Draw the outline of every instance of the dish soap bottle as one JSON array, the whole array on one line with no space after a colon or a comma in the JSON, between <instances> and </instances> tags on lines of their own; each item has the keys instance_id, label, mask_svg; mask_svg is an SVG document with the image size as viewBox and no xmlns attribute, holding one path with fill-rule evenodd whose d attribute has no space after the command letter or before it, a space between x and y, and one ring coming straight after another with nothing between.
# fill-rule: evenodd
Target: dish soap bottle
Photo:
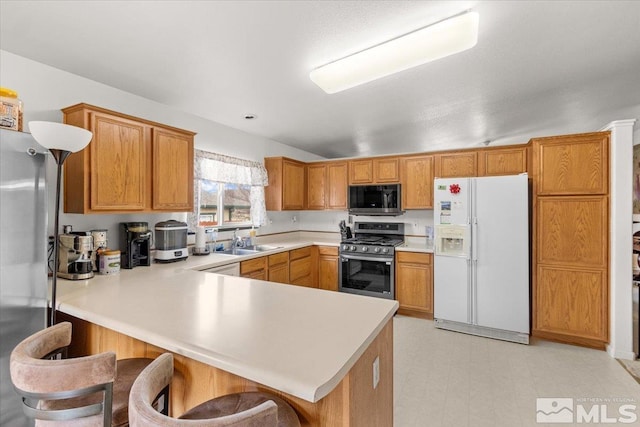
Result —
<instances>
[{"instance_id":1,"label":"dish soap bottle","mask_svg":"<svg viewBox=\"0 0 640 427\"><path fill-rule=\"evenodd\" d=\"M253 225L249 233L250 240L249 243L251 246L255 246L256 244L256 231L254 227Z\"/></svg>"}]
</instances>

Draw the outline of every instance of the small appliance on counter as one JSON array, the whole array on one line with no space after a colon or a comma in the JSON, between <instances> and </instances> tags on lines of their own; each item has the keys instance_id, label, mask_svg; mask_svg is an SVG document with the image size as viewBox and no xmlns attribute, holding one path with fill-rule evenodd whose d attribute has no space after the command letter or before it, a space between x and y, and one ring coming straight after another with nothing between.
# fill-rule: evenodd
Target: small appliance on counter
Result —
<instances>
[{"instance_id":1,"label":"small appliance on counter","mask_svg":"<svg viewBox=\"0 0 640 427\"><path fill-rule=\"evenodd\" d=\"M57 275L59 277L71 280L84 280L94 277L92 259L93 247L93 238L90 232L79 231L59 235L59 258Z\"/></svg>"},{"instance_id":2,"label":"small appliance on counter","mask_svg":"<svg viewBox=\"0 0 640 427\"><path fill-rule=\"evenodd\" d=\"M151 266L151 245L152 233L148 228L148 222L122 222L120 226L121 267L127 269L139 266Z\"/></svg>"},{"instance_id":3,"label":"small appliance on counter","mask_svg":"<svg viewBox=\"0 0 640 427\"><path fill-rule=\"evenodd\" d=\"M98 273L99 269L99 256L100 252L107 249L108 242L107 237L107 229L97 229L95 230L91 230L91 234L93 238L93 250L91 258L93 271Z\"/></svg>"},{"instance_id":4,"label":"small appliance on counter","mask_svg":"<svg viewBox=\"0 0 640 427\"><path fill-rule=\"evenodd\" d=\"M155 239L156 247L155 258L157 262L172 262L182 260L186 260L188 256L187 241L187 223L174 220L169 220L156 223L155 228Z\"/></svg>"}]
</instances>

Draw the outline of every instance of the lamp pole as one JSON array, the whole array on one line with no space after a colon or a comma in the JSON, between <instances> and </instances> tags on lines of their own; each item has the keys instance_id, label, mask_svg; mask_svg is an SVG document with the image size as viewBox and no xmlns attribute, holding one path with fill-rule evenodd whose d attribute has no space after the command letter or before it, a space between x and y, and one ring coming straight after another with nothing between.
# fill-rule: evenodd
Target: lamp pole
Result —
<instances>
[{"instance_id":1,"label":"lamp pole","mask_svg":"<svg viewBox=\"0 0 640 427\"><path fill-rule=\"evenodd\" d=\"M57 276L59 257L59 210L61 190L61 179L62 165L71 152L69 151L58 149L49 149L56 162L57 166L56 191L54 223L54 238L53 259L54 263L52 281L51 311L48 320L47 326L52 326L55 324L56 316L56 306L57 280Z\"/></svg>"}]
</instances>

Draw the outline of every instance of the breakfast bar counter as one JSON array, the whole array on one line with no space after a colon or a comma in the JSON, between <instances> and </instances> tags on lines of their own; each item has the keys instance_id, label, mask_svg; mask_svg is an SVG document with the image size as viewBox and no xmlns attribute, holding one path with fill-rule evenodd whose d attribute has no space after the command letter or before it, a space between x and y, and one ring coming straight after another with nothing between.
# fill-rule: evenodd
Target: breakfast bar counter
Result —
<instances>
[{"instance_id":1,"label":"breakfast bar counter","mask_svg":"<svg viewBox=\"0 0 640 427\"><path fill-rule=\"evenodd\" d=\"M174 417L199 403L219 395L245 390L269 390L285 398L296 409L303 425L393 425L393 316L398 307L398 302L190 270L185 262L123 270L117 275L96 277L82 281L58 280L58 304L59 320L71 320L74 324L72 354L91 354L109 350L116 351L118 358L147 356L154 357L166 350L176 355L176 379L173 386L172 411Z\"/></svg>"}]
</instances>

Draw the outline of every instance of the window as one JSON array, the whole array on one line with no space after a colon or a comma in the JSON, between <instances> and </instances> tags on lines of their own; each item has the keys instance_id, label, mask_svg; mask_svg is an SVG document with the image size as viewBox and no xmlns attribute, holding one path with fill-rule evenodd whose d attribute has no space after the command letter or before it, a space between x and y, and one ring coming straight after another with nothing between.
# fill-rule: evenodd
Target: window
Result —
<instances>
[{"instance_id":1,"label":"window","mask_svg":"<svg viewBox=\"0 0 640 427\"><path fill-rule=\"evenodd\" d=\"M209 226L223 226L227 225L240 226L247 226L254 225L251 215L251 185L228 183L220 183L207 180L201 179L199 184L200 186L200 199L199 208L198 225Z\"/></svg>"},{"instance_id":2,"label":"window","mask_svg":"<svg viewBox=\"0 0 640 427\"><path fill-rule=\"evenodd\" d=\"M261 163L249 161L202 151L196 149L195 162L195 211L189 217L189 222L192 229L199 225L204 226L214 226L220 228L234 228L242 226L258 226L264 224L266 217L266 209L264 199L264 186L268 184L266 170Z\"/></svg>"}]
</instances>

